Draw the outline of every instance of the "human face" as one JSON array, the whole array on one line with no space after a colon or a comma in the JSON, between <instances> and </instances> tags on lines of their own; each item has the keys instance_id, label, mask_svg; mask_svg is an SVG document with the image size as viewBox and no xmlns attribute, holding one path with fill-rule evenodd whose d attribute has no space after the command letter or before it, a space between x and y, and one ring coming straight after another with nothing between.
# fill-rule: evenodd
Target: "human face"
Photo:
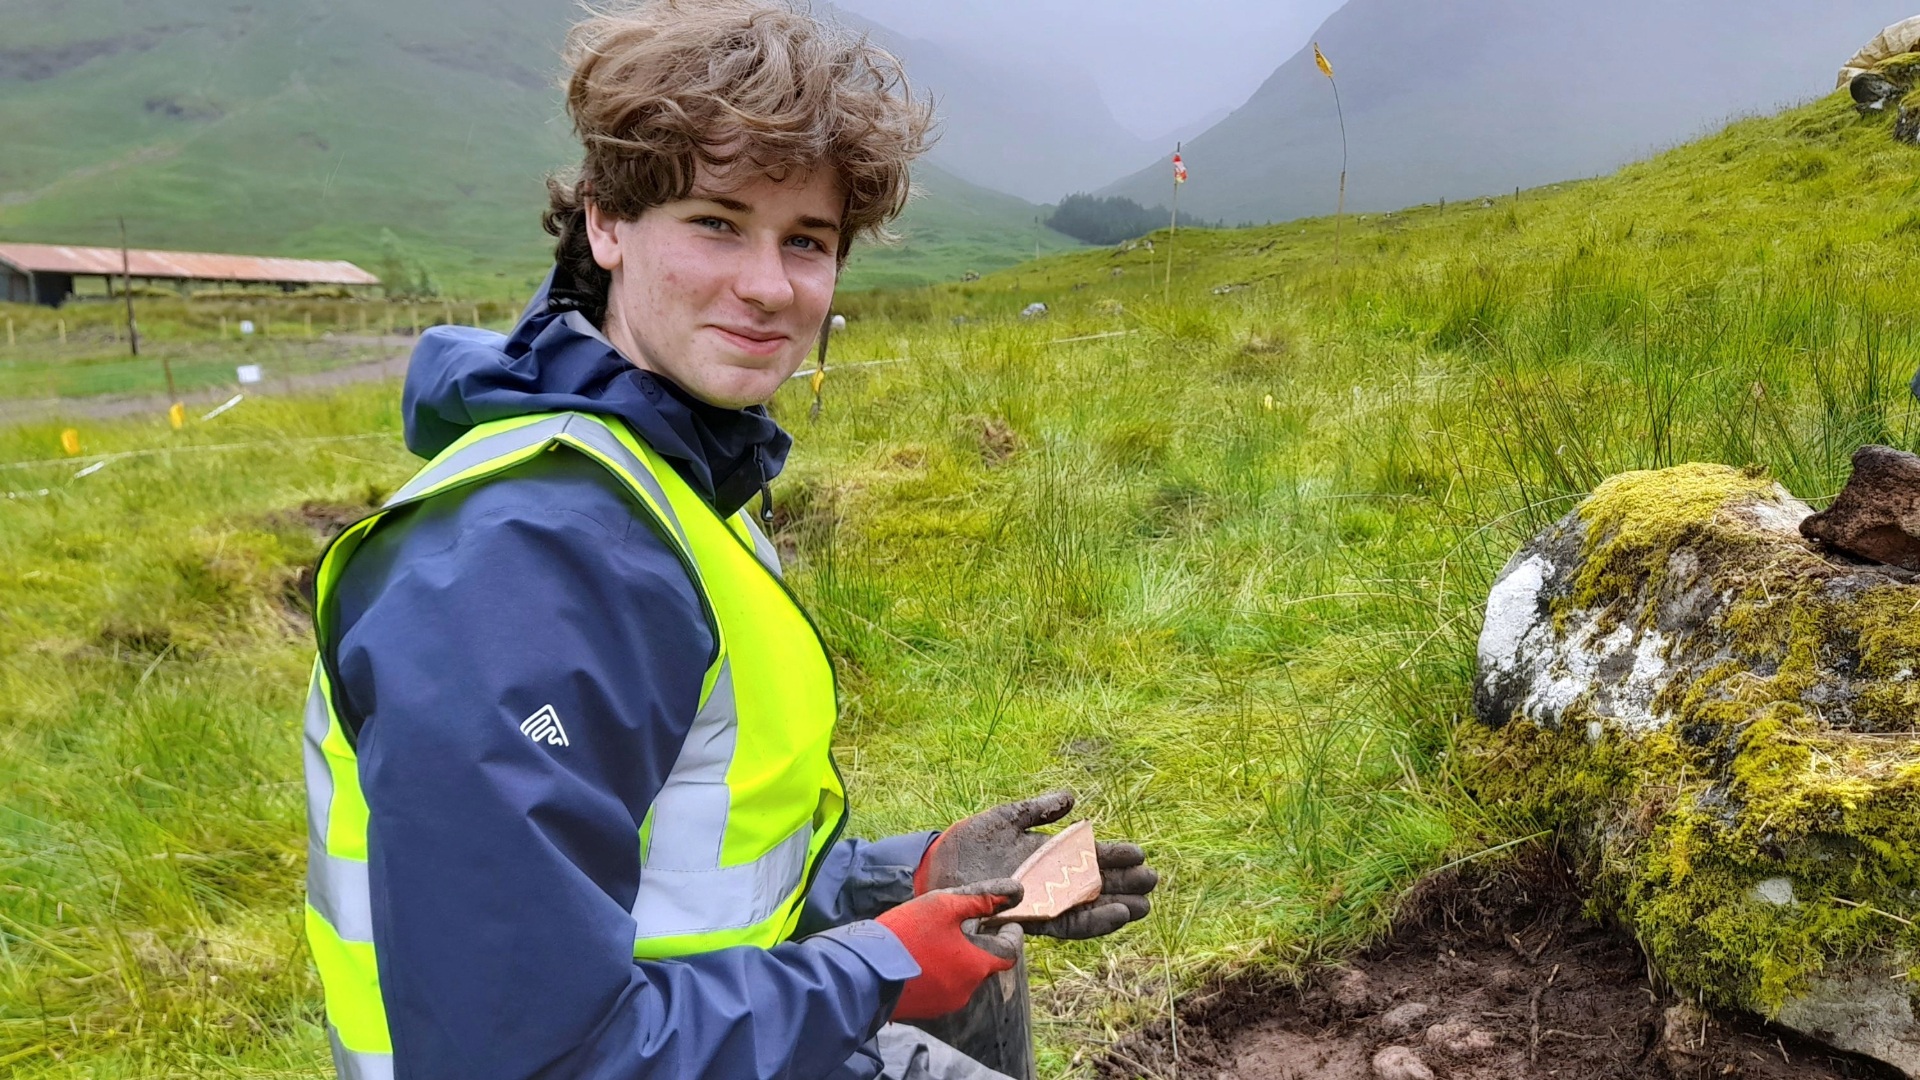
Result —
<instances>
[{"instance_id":1,"label":"human face","mask_svg":"<svg viewBox=\"0 0 1920 1080\"><path fill-rule=\"evenodd\" d=\"M635 366L663 375L703 402L734 409L766 403L803 362L829 310L837 278L844 198L837 176L829 168L793 173L778 181L762 173L746 183L721 184L702 166L688 197L644 210L635 221L614 221L588 202L588 232L595 261L612 276L604 332Z\"/></svg>"}]
</instances>

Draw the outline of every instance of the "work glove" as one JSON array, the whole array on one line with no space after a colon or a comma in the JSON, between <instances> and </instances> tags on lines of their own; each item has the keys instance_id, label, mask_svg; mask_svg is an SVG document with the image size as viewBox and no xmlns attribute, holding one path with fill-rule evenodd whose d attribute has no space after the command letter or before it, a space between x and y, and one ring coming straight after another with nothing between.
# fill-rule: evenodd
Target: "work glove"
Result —
<instances>
[{"instance_id":1,"label":"work glove","mask_svg":"<svg viewBox=\"0 0 1920 1080\"><path fill-rule=\"evenodd\" d=\"M879 915L876 920L895 934L921 968L921 974L907 981L892 1016L898 1020L930 1020L963 1009L979 985L992 974L1013 968L1023 946L1023 932L1018 923L1007 923L991 934L972 932L969 924L1019 903L1025 891L1017 880L987 880L957 888L933 891L918 896Z\"/></svg>"},{"instance_id":2,"label":"work glove","mask_svg":"<svg viewBox=\"0 0 1920 1080\"><path fill-rule=\"evenodd\" d=\"M1019 802L1002 805L965 819L941 833L923 857L915 873L915 894L986 880L1011 877L1030 854L1049 840L1051 835L1029 831L1034 827L1057 821L1068 813L1076 800L1072 790L1059 790ZM1026 933L1058 938L1083 939L1105 935L1149 914L1151 906L1147 895L1157 885L1158 875L1144 864L1144 851L1133 843L1101 842L1095 846L1102 877L1102 892L1095 900L1045 922L1026 924Z\"/></svg>"}]
</instances>

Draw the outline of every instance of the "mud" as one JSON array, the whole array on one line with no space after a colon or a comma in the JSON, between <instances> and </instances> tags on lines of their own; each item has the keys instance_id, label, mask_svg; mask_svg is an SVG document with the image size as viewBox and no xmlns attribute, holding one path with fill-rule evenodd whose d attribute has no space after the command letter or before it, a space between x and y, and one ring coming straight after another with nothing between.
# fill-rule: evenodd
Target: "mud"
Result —
<instances>
[{"instance_id":1,"label":"mud","mask_svg":"<svg viewBox=\"0 0 1920 1080\"><path fill-rule=\"evenodd\" d=\"M268 513L261 521L271 530L309 534L313 545L311 557L299 560L298 569L283 583L278 600L282 613L297 632L304 633L309 625L315 598L315 572L320 554L346 528L377 510L387 496L384 489L370 486L356 500L308 500L298 506Z\"/></svg>"},{"instance_id":2,"label":"mud","mask_svg":"<svg viewBox=\"0 0 1920 1080\"><path fill-rule=\"evenodd\" d=\"M1628 935L1583 919L1576 884L1567 866L1548 855L1489 871L1470 869L1429 879L1414 891L1388 939L1336 968L1322 970L1300 985L1268 977L1224 983L1183 1002L1176 1033L1163 1020L1116 1043L1103 1063L1104 1076L1211 1080L1498 1080L1553 1077L1562 1080L1640 1080L1901 1078L1898 1071L1808 1042L1749 1017L1705 1014L1679 1002L1651 978L1645 958Z\"/></svg>"},{"instance_id":3,"label":"mud","mask_svg":"<svg viewBox=\"0 0 1920 1080\"><path fill-rule=\"evenodd\" d=\"M387 497L384 489L370 486L357 499L335 500L306 500L298 506L271 512L264 517L264 523L272 530L310 531L322 549L348 527L377 510Z\"/></svg>"}]
</instances>

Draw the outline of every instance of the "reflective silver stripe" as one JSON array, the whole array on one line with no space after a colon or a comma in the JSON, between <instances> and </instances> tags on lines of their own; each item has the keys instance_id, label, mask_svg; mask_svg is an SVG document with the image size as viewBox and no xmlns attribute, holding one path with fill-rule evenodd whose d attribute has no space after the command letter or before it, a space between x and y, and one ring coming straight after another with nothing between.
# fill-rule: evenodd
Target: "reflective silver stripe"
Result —
<instances>
[{"instance_id":1,"label":"reflective silver stripe","mask_svg":"<svg viewBox=\"0 0 1920 1080\"><path fill-rule=\"evenodd\" d=\"M753 544L754 552L758 560L777 578L784 577L777 548L758 526L749 515L742 514L741 519L746 525Z\"/></svg>"},{"instance_id":2,"label":"reflective silver stripe","mask_svg":"<svg viewBox=\"0 0 1920 1080\"><path fill-rule=\"evenodd\" d=\"M481 438L449 455L437 459L415 475L388 499L384 507L390 509L419 497L427 491L471 469L479 467L497 458L547 442L566 429L572 414L557 414L526 425Z\"/></svg>"},{"instance_id":3,"label":"reflective silver stripe","mask_svg":"<svg viewBox=\"0 0 1920 1080\"><path fill-rule=\"evenodd\" d=\"M392 1055L348 1051L340 1042L337 1034L329 1024L328 1033L335 1065L341 1080L393 1080L394 1071Z\"/></svg>"},{"instance_id":4,"label":"reflective silver stripe","mask_svg":"<svg viewBox=\"0 0 1920 1080\"><path fill-rule=\"evenodd\" d=\"M388 500L384 507L388 510L418 498L463 473L503 457L565 437L584 443L620 466L643 489L664 516L666 525L690 555L691 545L663 488L643 461L610 431L605 423L578 413L562 413L519 427L482 438L433 463L412 478Z\"/></svg>"},{"instance_id":5,"label":"reflective silver stripe","mask_svg":"<svg viewBox=\"0 0 1920 1080\"><path fill-rule=\"evenodd\" d=\"M311 842L324 848L327 838L330 807L333 796L333 780L322 746L331 726L330 709L320 676L316 673L313 679L306 708L302 743L307 795L307 817Z\"/></svg>"},{"instance_id":6,"label":"reflective silver stripe","mask_svg":"<svg viewBox=\"0 0 1920 1080\"><path fill-rule=\"evenodd\" d=\"M367 862L330 855L319 843L310 843L308 855L308 902L333 928L342 939L353 942L373 942Z\"/></svg>"},{"instance_id":7,"label":"reflective silver stripe","mask_svg":"<svg viewBox=\"0 0 1920 1080\"><path fill-rule=\"evenodd\" d=\"M692 547L666 493L652 473L651 469L609 430L606 424L580 414L566 414L568 422L562 434L588 444L614 461L641 486L665 516L667 525L691 557Z\"/></svg>"},{"instance_id":8,"label":"reflective silver stripe","mask_svg":"<svg viewBox=\"0 0 1920 1080\"><path fill-rule=\"evenodd\" d=\"M802 882L810 845L811 826L803 826L768 854L751 863L729 867L714 867L702 870L644 867L633 911L637 940L750 927L774 915ZM661 836L674 830L656 830L656 845Z\"/></svg>"},{"instance_id":9,"label":"reflective silver stripe","mask_svg":"<svg viewBox=\"0 0 1920 1080\"><path fill-rule=\"evenodd\" d=\"M692 724L670 773L651 808L655 826L641 873L643 885L651 870L704 871L718 868L730 809L730 794L725 780L735 751L738 724L730 660L723 656L711 693ZM636 900L636 919L640 909Z\"/></svg>"},{"instance_id":10,"label":"reflective silver stripe","mask_svg":"<svg viewBox=\"0 0 1920 1080\"><path fill-rule=\"evenodd\" d=\"M731 803L726 777L736 749L738 719L730 661L723 657L711 694L697 716L651 812L655 823L631 911L638 941L752 926L774 915L802 882L811 840L811 826L802 827L761 858L745 865L721 867L721 858Z\"/></svg>"},{"instance_id":11,"label":"reflective silver stripe","mask_svg":"<svg viewBox=\"0 0 1920 1080\"><path fill-rule=\"evenodd\" d=\"M302 740L306 777L309 836L307 886L308 902L346 941L367 942L373 941L367 863L336 857L327 853L329 815L334 792L333 778L322 745L332 726L331 712L321 677L315 676L308 700Z\"/></svg>"}]
</instances>

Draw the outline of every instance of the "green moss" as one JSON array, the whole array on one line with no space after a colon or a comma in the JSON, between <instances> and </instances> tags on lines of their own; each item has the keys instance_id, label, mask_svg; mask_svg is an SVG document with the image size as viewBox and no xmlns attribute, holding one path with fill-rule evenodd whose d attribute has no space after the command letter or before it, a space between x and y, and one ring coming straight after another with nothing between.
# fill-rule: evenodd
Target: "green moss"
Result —
<instances>
[{"instance_id":1,"label":"green moss","mask_svg":"<svg viewBox=\"0 0 1920 1080\"><path fill-rule=\"evenodd\" d=\"M1902 85L1911 85L1920 79L1920 52L1908 52L1886 59L1875 65L1873 70Z\"/></svg>"},{"instance_id":2,"label":"green moss","mask_svg":"<svg viewBox=\"0 0 1920 1080\"><path fill-rule=\"evenodd\" d=\"M1673 550L1709 527L1727 503L1738 496L1766 497L1774 484L1764 472L1741 471L1713 464L1689 464L1663 470L1628 472L1604 481L1582 505L1579 513L1588 530L1582 568L1574 584L1573 607L1590 608L1637 596L1644 587L1659 588Z\"/></svg>"},{"instance_id":3,"label":"green moss","mask_svg":"<svg viewBox=\"0 0 1920 1080\"><path fill-rule=\"evenodd\" d=\"M1637 737L1609 727L1593 742L1578 715L1551 731L1514 723L1469 742L1472 784L1482 800L1508 800L1579 839L1588 850L1595 907L1631 927L1668 980L1712 1003L1771 1012L1840 960L1870 954L1903 969L1920 946L1920 769L1914 679L1920 664L1919 589L1833 565L1791 539L1745 526L1726 511L1730 504L1772 496L1766 475L1704 464L1621 475L1601 485L1578 513L1588 528L1574 588L1553 613L1563 622L1598 611L1625 624L1651 628L1663 602L1695 589L1698 580L1668 581L1677 564L1715 586L1714 622L1701 627L1721 648L1710 661L1670 656L1679 673L1653 703L1667 724ZM1791 881L1797 902L1778 906L1756 896L1754 885L1775 876ZM1684 544L1692 561L1673 559Z\"/></svg>"}]
</instances>

